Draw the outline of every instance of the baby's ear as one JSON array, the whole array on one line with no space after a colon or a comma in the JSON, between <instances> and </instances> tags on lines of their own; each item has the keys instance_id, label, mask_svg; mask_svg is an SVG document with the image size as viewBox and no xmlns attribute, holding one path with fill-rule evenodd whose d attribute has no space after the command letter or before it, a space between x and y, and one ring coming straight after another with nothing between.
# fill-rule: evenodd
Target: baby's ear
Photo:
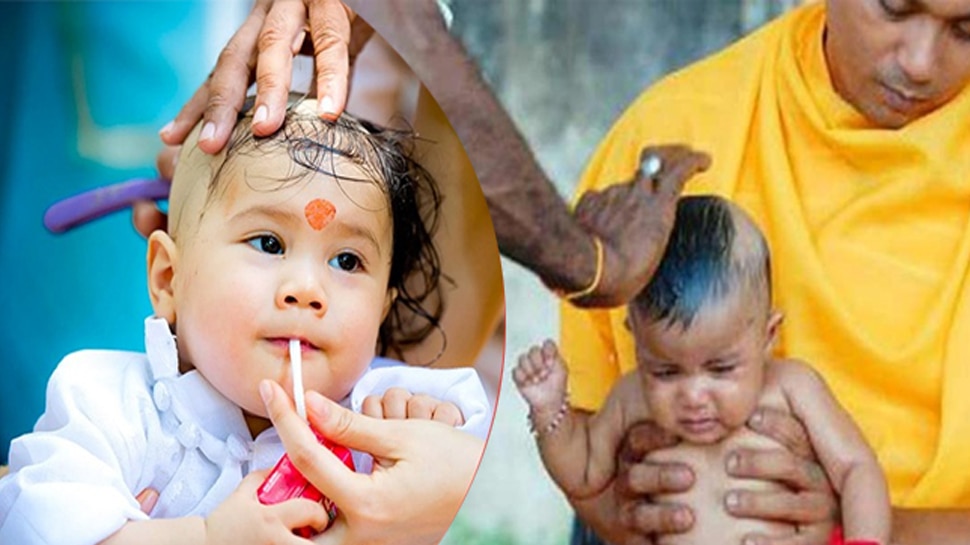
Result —
<instances>
[{"instance_id":1,"label":"baby's ear","mask_svg":"<svg viewBox=\"0 0 970 545\"><path fill-rule=\"evenodd\" d=\"M773 308L770 312L766 325L766 334L765 351L766 355L770 356L777 344L781 326L784 320L784 315L779 311Z\"/></svg>"},{"instance_id":2,"label":"baby's ear","mask_svg":"<svg viewBox=\"0 0 970 545\"><path fill-rule=\"evenodd\" d=\"M178 257L176 245L171 237L165 231L155 230L148 239L147 264L149 293L155 316L166 320L171 324L176 324L176 313L173 283Z\"/></svg>"},{"instance_id":3,"label":"baby's ear","mask_svg":"<svg viewBox=\"0 0 970 545\"><path fill-rule=\"evenodd\" d=\"M398 290L395 288L389 288L387 291L381 320L382 324L385 319L386 319L389 312L397 298L398 294Z\"/></svg>"}]
</instances>

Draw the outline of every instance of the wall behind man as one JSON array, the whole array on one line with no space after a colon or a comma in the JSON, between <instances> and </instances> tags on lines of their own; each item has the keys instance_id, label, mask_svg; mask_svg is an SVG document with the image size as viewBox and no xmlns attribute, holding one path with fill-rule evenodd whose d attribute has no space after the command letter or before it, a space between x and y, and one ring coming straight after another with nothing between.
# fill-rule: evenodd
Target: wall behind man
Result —
<instances>
[{"instance_id":1,"label":"wall behind man","mask_svg":"<svg viewBox=\"0 0 970 545\"><path fill-rule=\"evenodd\" d=\"M799 1L795 0L502 0L450 0L455 17L453 30L463 41L562 195L570 197L587 159L616 118L653 81L732 42ZM529 345L558 335L557 303L532 275L506 259L503 263L507 306L506 364L496 420L478 476L445 542L454 545L566 544L571 515L567 505L545 474L526 424L526 408L510 379L510 368Z\"/></svg>"}]
</instances>

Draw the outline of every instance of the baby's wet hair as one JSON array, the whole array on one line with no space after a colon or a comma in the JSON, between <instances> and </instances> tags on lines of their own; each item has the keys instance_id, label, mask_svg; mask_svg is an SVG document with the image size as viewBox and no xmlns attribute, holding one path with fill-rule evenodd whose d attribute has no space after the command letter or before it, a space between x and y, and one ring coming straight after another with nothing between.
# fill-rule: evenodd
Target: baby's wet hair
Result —
<instances>
[{"instance_id":1,"label":"baby's wet hair","mask_svg":"<svg viewBox=\"0 0 970 545\"><path fill-rule=\"evenodd\" d=\"M272 135L261 137L251 134L251 115L243 116L235 127L226 148L226 158L213 174L206 199L207 203L226 191L226 184L221 182L225 170L232 167L234 157L250 155L260 156L282 150L286 151L293 163L293 169L278 178L280 188L295 183L305 182L318 173L333 177L336 183L375 183L380 186L390 210L393 235L392 259L388 287L397 289L397 297L379 329L377 352L383 356L401 357L405 348L420 343L437 329L444 336L439 324L443 309L440 291L441 271L438 253L431 239L437 228L441 197L437 184L429 172L412 158L418 136L412 131L385 128L345 113L336 120L325 120L314 114L311 108L300 108L299 103L289 108L282 127ZM337 170L337 159L351 162L364 174L360 177L346 175L347 169Z\"/></svg>"},{"instance_id":2,"label":"baby's wet hair","mask_svg":"<svg viewBox=\"0 0 970 545\"><path fill-rule=\"evenodd\" d=\"M650 320L688 328L700 310L707 304L719 301L739 289L743 289L763 300L767 312L771 299L770 252L762 233L741 210L723 198L711 195L682 197L678 202L675 222L663 256L657 270L646 288L631 301L631 306Z\"/></svg>"}]
</instances>

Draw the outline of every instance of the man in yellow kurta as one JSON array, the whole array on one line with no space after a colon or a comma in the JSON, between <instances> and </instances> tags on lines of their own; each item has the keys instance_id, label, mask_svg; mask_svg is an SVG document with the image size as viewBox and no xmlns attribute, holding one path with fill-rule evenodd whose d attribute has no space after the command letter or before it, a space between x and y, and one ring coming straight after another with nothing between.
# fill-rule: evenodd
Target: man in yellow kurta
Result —
<instances>
[{"instance_id":1,"label":"man in yellow kurta","mask_svg":"<svg viewBox=\"0 0 970 545\"><path fill-rule=\"evenodd\" d=\"M970 0L831 0L800 7L723 51L659 82L632 104L598 148L581 180L580 193L631 178L644 146L680 141L710 153L713 166L688 184L687 193L718 193L745 207L766 233L774 258L776 304L785 314L779 354L808 361L817 368L866 434L886 473L896 508L970 508L970 260ZM570 402L579 409L597 410L617 377L636 367L632 338L624 325L626 309L585 311L563 304L562 346L570 368ZM911 520L902 513L897 533Z\"/></svg>"}]
</instances>

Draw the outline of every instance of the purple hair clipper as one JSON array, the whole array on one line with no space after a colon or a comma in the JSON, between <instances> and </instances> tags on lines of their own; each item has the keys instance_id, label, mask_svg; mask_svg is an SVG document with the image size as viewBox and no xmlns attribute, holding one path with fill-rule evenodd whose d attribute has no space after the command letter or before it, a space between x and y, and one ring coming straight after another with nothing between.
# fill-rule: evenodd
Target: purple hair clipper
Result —
<instances>
[{"instance_id":1,"label":"purple hair clipper","mask_svg":"<svg viewBox=\"0 0 970 545\"><path fill-rule=\"evenodd\" d=\"M48 208L44 216L44 226L53 233L61 233L110 213L129 207L138 200L159 200L168 198L171 183L167 180L139 178L87 191L59 201Z\"/></svg>"}]
</instances>

